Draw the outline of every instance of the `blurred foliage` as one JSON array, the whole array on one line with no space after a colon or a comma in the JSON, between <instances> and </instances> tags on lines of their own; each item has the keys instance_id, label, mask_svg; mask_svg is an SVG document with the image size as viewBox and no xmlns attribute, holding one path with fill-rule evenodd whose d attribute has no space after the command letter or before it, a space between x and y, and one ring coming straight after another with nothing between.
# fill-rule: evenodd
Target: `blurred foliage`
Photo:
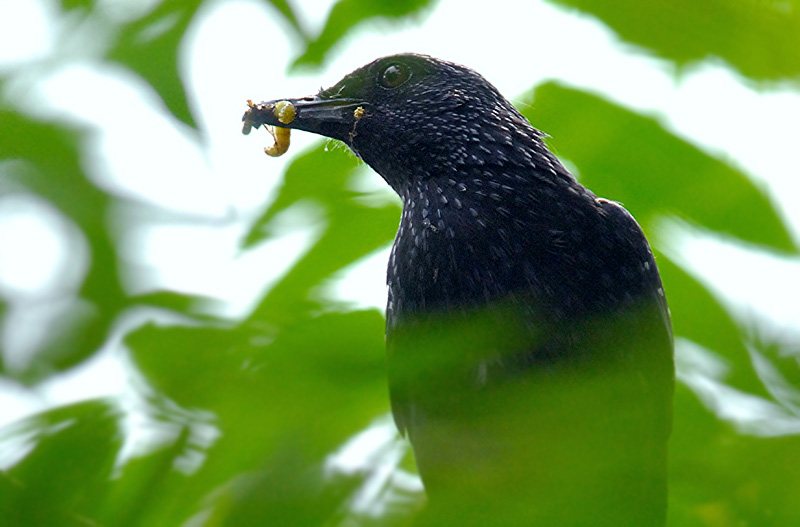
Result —
<instances>
[{"instance_id":1,"label":"blurred foliage","mask_svg":"<svg viewBox=\"0 0 800 527\"><path fill-rule=\"evenodd\" d=\"M0 354L0 374L6 380L35 386L96 356L103 346L114 345L114 326L136 307L152 306L179 316L182 324L147 324L123 333L131 370L140 380L137 412L117 401L96 400L54 408L0 429L2 457L19 459L0 475L0 518L8 526L127 525L288 525L404 525L419 506L419 494L381 473L381 463L349 472L331 472L326 457L389 410L383 373L383 316L373 311L354 311L322 300L317 291L338 271L391 241L400 213L396 203L374 204L349 185L360 168L351 156L319 146L298 156L289 166L277 195L242 240L242 251L250 251L279 234L275 218L305 203L319 208L320 238L242 320L219 319L202 312L198 299L170 290L136 298L122 286L125 271L117 232L108 225L109 210L134 201L89 179L84 166L89 131L35 119L17 109L0 106L0 197L34 196L56 209L87 246L91 259L78 287L57 293L65 315L44 329L29 363L11 368L5 354ZM788 433L757 433L737 428L699 386L707 382L769 410L763 420L794 418L800 379L796 352L757 338L700 281L661 254L654 238L678 341L701 345L711 366L691 365L677 392L672 446L670 523L675 526L798 525L800 437ZM583 181L598 194L623 202L649 231L663 215L676 216L698 227L759 247L797 255L793 237L763 191L746 174L668 131L656 120L582 91L551 82L534 88L523 98L535 107L526 117L551 135L554 150L577 167ZM596 16L626 40L680 64L717 56L753 81L795 79L800 59L798 2L661 2L617 4L557 1ZM175 118L192 125L178 58L185 32L205 3L167 0L120 26L106 57L137 73L153 87ZM295 66L319 66L356 27L381 19L416 20L434 1L387 2L342 0L335 4L319 36L308 36L291 1L268 2L288 22L287 31L301 44ZM352 505L368 482L391 506L372 516ZM98 9L96 2L64 1L62 8L88 17ZM127 445L133 431L149 438L149 448L130 451ZM0 317L8 317L10 298L0 300ZM130 422L133 414L146 416L143 422Z\"/></svg>"},{"instance_id":2,"label":"blurred foliage","mask_svg":"<svg viewBox=\"0 0 800 527\"><path fill-rule=\"evenodd\" d=\"M283 185L271 207L257 220L244 240L244 247L252 247L273 235L269 225L279 213L288 211L292 206L312 200L316 206L324 206L326 225L322 236L303 259L294 266L283 280L272 289L252 314L254 319L281 317L286 313L291 313L291 319L298 309L319 309L315 301L310 296L308 287L318 285L333 273L384 245L393 239L394 234L388 226L396 223L400 210L398 204L370 207L359 200L361 193L347 189L348 182L355 174L358 164L355 158L349 155L332 155L321 147L295 160L286 171ZM325 174L324 178L315 177L319 174Z\"/></svg>"},{"instance_id":3,"label":"blurred foliage","mask_svg":"<svg viewBox=\"0 0 800 527\"><path fill-rule=\"evenodd\" d=\"M7 164L4 173L4 185L0 189L0 195L21 193L32 194L44 199L80 229L88 243L92 257L90 266L78 295L70 299L72 319L50 329L45 336L46 340L29 369L17 373L16 377L25 382L36 382L56 372L75 365L91 356L105 341L110 324L125 306L127 301L120 285L115 243L107 227L105 214L113 199L87 179L80 161L80 143L86 132L48 123L37 122L10 109L0 108L0 120L6 135L0 143L0 159L21 161Z\"/></svg>"},{"instance_id":4,"label":"blurred foliage","mask_svg":"<svg viewBox=\"0 0 800 527\"><path fill-rule=\"evenodd\" d=\"M714 57L722 59L745 76L755 81L797 80L800 69L800 2L796 0L707 0L700 2L689 0L657 0L644 3L633 0L618 0L614 2L599 2L588 0L547 0L594 15L626 41L645 47L660 56L672 60L679 66Z\"/></svg>"},{"instance_id":5,"label":"blurred foliage","mask_svg":"<svg viewBox=\"0 0 800 527\"><path fill-rule=\"evenodd\" d=\"M656 217L671 214L709 229L758 245L790 253L796 252L795 242L767 197L744 173L703 152L697 147L673 135L652 118L644 117L588 93L549 83L537 87L525 101L530 109L524 115L551 136L550 144L559 155L574 162L580 169L581 181L598 195L609 196L624 204L645 227Z\"/></svg>"},{"instance_id":6,"label":"blurred foliage","mask_svg":"<svg viewBox=\"0 0 800 527\"><path fill-rule=\"evenodd\" d=\"M180 77L181 73L178 62L179 46L184 34L203 2L202 0L168 0L161 3L152 11L143 17L124 25L121 29L116 42L108 54L108 58L118 62L142 76L160 95L170 111L176 117L190 125L194 125L194 120L189 109L184 87Z\"/></svg>"},{"instance_id":7,"label":"blurred foliage","mask_svg":"<svg viewBox=\"0 0 800 527\"><path fill-rule=\"evenodd\" d=\"M334 4L320 35L309 43L304 52L294 62L294 67L313 66L322 64L334 46L346 37L357 26L365 22L376 19L387 20L412 18L424 10L433 6L436 2L432 0L396 0L392 2L386 2L382 0L339 0Z\"/></svg>"}]
</instances>

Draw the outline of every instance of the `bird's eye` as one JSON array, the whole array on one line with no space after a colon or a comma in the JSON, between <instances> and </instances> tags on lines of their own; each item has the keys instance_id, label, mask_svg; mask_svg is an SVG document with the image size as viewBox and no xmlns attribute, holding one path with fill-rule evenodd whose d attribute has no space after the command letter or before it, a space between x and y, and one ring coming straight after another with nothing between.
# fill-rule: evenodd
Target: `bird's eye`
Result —
<instances>
[{"instance_id":1,"label":"bird's eye","mask_svg":"<svg viewBox=\"0 0 800 527\"><path fill-rule=\"evenodd\" d=\"M381 85L386 88L396 88L402 84L410 78L410 71L408 67L402 64L395 63L390 65L384 69L380 75L379 80Z\"/></svg>"}]
</instances>

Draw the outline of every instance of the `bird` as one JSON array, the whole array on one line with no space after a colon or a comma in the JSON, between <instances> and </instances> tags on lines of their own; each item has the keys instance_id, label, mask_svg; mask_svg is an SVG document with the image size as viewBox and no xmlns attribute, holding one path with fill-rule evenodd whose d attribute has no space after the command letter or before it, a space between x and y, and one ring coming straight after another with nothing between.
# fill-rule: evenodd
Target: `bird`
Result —
<instances>
[{"instance_id":1,"label":"bird","mask_svg":"<svg viewBox=\"0 0 800 527\"><path fill-rule=\"evenodd\" d=\"M383 178L402 200L402 213L388 262L386 319L387 369L391 408L398 429L409 438L428 500L419 525L644 526L665 526L667 509L667 449L671 429L674 382L673 337L666 297L654 256L642 229L622 204L598 197L580 183L546 146L546 134L536 128L488 81L473 69L426 55L404 53L380 58L358 69L315 95L250 104L243 118L246 132L263 125L307 131L340 141ZM275 106L294 110L279 120Z\"/></svg>"}]
</instances>

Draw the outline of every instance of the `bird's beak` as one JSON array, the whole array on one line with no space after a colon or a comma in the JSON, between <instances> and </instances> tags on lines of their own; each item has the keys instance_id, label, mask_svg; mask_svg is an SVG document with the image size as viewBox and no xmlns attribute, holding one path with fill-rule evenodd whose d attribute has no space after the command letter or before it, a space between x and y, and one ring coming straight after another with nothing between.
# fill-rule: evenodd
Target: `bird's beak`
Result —
<instances>
[{"instance_id":1,"label":"bird's beak","mask_svg":"<svg viewBox=\"0 0 800 527\"><path fill-rule=\"evenodd\" d=\"M253 127L257 128L263 125L268 125L301 130L340 140L348 144L352 141L350 136L356 122L364 115L366 105L363 101L345 98L332 98L328 99L317 96L307 96L302 98L267 101L256 104L248 101L249 108L245 113L242 119L244 123L243 133L247 134ZM278 112L278 108L287 108L287 103L291 105L290 111Z\"/></svg>"}]
</instances>

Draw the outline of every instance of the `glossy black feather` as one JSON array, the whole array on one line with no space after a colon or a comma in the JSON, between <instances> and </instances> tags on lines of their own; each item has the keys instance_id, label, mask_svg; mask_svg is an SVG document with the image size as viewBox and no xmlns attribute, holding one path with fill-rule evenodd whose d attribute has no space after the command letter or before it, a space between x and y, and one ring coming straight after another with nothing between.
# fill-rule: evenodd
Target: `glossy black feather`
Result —
<instances>
[{"instance_id":1,"label":"glossy black feather","mask_svg":"<svg viewBox=\"0 0 800 527\"><path fill-rule=\"evenodd\" d=\"M426 521L443 525L664 525L666 510L666 448L670 427L673 378L671 326L656 263L640 227L619 204L598 198L574 179L543 143L543 136L487 81L470 69L426 56L398 55L371 62L316 96L292 100L298 107L297 120L289 126L325 134L343 141L390 184L403 201L403 212L388 268L387 342L391 402L398 428L409 435L430 502Z\"/></svg>"}]
</instances>

